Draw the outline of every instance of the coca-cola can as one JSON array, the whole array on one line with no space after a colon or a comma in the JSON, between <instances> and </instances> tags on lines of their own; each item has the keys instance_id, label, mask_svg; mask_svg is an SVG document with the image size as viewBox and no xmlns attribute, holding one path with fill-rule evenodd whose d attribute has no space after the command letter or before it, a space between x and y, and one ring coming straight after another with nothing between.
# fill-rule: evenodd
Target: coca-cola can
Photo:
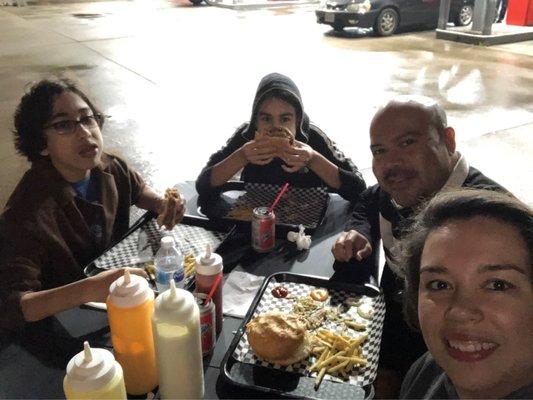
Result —
<instances>
[{"instance_id":1,"label":"coca-cola can","mask_svg":"<svg viewBox=\"0 0 533 400\"><path fill-rule=\"evenodd\" d=\"M273 249L275 245L275 215L273 211L269 212L267 207L258 207L253 210L251 228L251 234L252 246L255 251L263 253L263 252L267 252Z\"/></svg>"},{"instance_id":2,"label":"coca-cola can","mask_svg":"<svg viewBox=\"0 0 533 400\"><path fill-rule=\"evenodd\" d=\"M196 299L200 312L200 327L201 335L202 353L204 357L210 354L214 349L216 342L216 331L215 308L215 303L211 300L207 305L203 305L205 299L207 295L203 293L196 293Z\"/></svg>"}]
</instances>

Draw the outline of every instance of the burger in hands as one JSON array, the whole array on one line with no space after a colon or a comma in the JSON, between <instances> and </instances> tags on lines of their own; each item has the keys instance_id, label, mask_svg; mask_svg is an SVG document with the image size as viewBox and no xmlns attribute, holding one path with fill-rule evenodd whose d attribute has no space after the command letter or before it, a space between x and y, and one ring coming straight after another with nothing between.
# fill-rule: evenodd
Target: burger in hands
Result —
<instances>
[{"instance_id":1,"label":"burger in hands","mask_svg":"<svg viewBox=\"0 0 533 400\"><path fill-rule=\"evenodd\" d=\"M309 336L305 322L295 315L272 312L255 317L247 324L246 329L248 341L252 349L257 356L267 361L281 365L289 365L301 361L309 356L311 347Z\"/></svg>"},{"instance_id":2,"label":"burger in hands","mask_svg":"<svg viewBox=\"0 0 533 400\"><path fill-rule=\"evenodd\" d=\"M184 211L184 202L179 193L178 188L170 188L166 189L164 197L164 208L162 212L158 215L157 221L160 226L164 226L170 230L182 219Z\"/></svg>"},{"instance_id":3,"label":"burger in hands","mask_svg":"<svg viewBox=\"0 0 533 400\"><path fill-rule=\"evenodd\" d=\"M269 144L276 149L276 156L280 157L284 149L294 146L294 136L288 128L284 127L274 127L269 130L264 132L256 131L255 140L262 140L264 139L269 141Z\"/></svg>"}]
</instances>

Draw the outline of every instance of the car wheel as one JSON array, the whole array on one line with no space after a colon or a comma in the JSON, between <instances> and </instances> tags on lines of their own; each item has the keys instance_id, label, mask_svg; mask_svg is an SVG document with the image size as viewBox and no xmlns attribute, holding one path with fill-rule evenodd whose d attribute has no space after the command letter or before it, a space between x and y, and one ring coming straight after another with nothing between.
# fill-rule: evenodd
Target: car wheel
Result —
<instances>
[{"instance_id":1,"label":"car wheel","mask_svg":"<svg viewBox=\"0 0 533 400\"><path fill-rule=\"evenodd\" d=\"M399 24L399 15L394 9L390 8L384 8L379 14L376 20L374 25L374 29L377 34L381 36L388 36L393 34L396 30Z\"/></svg>"},{"instance_id":2,"label":"car wheel","mask_svg":"<svg viewBox=\"0 0 533 400\"><path fill-rule=\"evenodd\" d=\"M343 25L339 23L334 23L336 24L332 25L333 29L337 32L342 32L344 31L344 27Z\"/></svg>"},{"instance_id":3,"label":"car wheel","mask_svg":"<svg viewBox=\"0 0 533 400\"><path fill-rule=\"evenodd\" d=\"M457 26L465 26L469 25L472 21L473 17L473 7L470 5L463 5L459 11L455 19L454 24Z\"/></svg>"},{"instance_id":4,"label":"car wheel","mask_svg":"<svg viewBox=\"0 0 533 400\"><path fill-rule=\"evenodd\" d=\"M199 5L201 4L203 0L188 0L194 5Z\"/></svg>"}]
</instances>

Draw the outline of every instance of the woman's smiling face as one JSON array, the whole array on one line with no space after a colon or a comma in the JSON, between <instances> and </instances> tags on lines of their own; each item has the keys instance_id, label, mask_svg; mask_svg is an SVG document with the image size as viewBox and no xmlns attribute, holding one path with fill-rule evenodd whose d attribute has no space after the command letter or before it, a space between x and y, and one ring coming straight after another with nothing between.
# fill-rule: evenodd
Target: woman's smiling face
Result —
<instances>
[{"instance_id":1,"label":"woman's smiling face","mask_svg":"<svg viewBox=\"0 0 533 400\"><path fill-rule=\"evenodd\" d=\"M420 266L420 281L418 310L420 325L426 343L435 360L449 376L461 397L500 398L529 383L533 374L533 306L532 273L530 254L526 243L516 228L499 220L483 217L475 217L465 220L452 220L430 233L424 245Z\"/></svg>"}]
</instances>

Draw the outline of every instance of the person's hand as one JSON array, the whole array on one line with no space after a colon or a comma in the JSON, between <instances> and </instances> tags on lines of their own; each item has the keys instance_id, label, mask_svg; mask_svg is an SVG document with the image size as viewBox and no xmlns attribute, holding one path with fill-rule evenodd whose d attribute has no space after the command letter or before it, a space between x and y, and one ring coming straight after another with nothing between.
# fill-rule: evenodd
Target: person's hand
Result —
<instances>
[{"instance_id":1,"label":"person's hand","mask_svg":"<svg viewBox=\"0 0 533 400\"><path fill-rule=\"evenodd\" d=\"M263 138L254 140L248 142L241 147L241 151L243 156L248 163L259 165L265 165L271 162L276 155L276 149L267 138Z\"/></svg>"},{"instance_id":2,"label":"person's hand","mask_svg":"<svg viewBox=\"0 0 533 400\"><path fill-rule=\"evenodd\" d=\"M294 145L285 147L281 155L281 159L285 162L286 165L282 165L282 168L287 172L291 173L295 172L308 165L312 161L315 156L315 151L308 145L299 141L294 141Z\"/></svg>"},{"instance_id":3,"label":"person's hand","mask_svg":"<svg viewBox=\"0 0 533 400\"><path fill-rule=\"evenodd\" d=\"M100 302L105 302L109 294L109 290L110 286L115 280L124 275L126 269L133 275L138 275L147 278L146 272L140 268L119 268L117 269L111 269L86 279L90 287L89 290L89 295L90 299L87 301Z\"/></svg>"},{"instance_id":4,"label":"person's hand","mask_svg":"<svg viewBox=\"0 0 533 400\"><path fill-rule=\"evenodd\" d=\"M353 256L359 261L361 261L372 253L372 247L368 240L365 236L354 230L350 230L350 231L342 233L332 248L332 253L337 261L348 262Z\"/></svg>"},{"instance_id":5,"label":"person's hand","mask_svg":"<svg viewBox=\"0 0 533 400\"><path fill-rule=\"evenodd\" d=\"M186 201L175 188L166 189L165 198L161 198L158 210L159 215L157 219L160 226L164 226L170 231L175 225L181 221L184 215L186 207L185 208Z\"/></svg>"}]
</instances>

